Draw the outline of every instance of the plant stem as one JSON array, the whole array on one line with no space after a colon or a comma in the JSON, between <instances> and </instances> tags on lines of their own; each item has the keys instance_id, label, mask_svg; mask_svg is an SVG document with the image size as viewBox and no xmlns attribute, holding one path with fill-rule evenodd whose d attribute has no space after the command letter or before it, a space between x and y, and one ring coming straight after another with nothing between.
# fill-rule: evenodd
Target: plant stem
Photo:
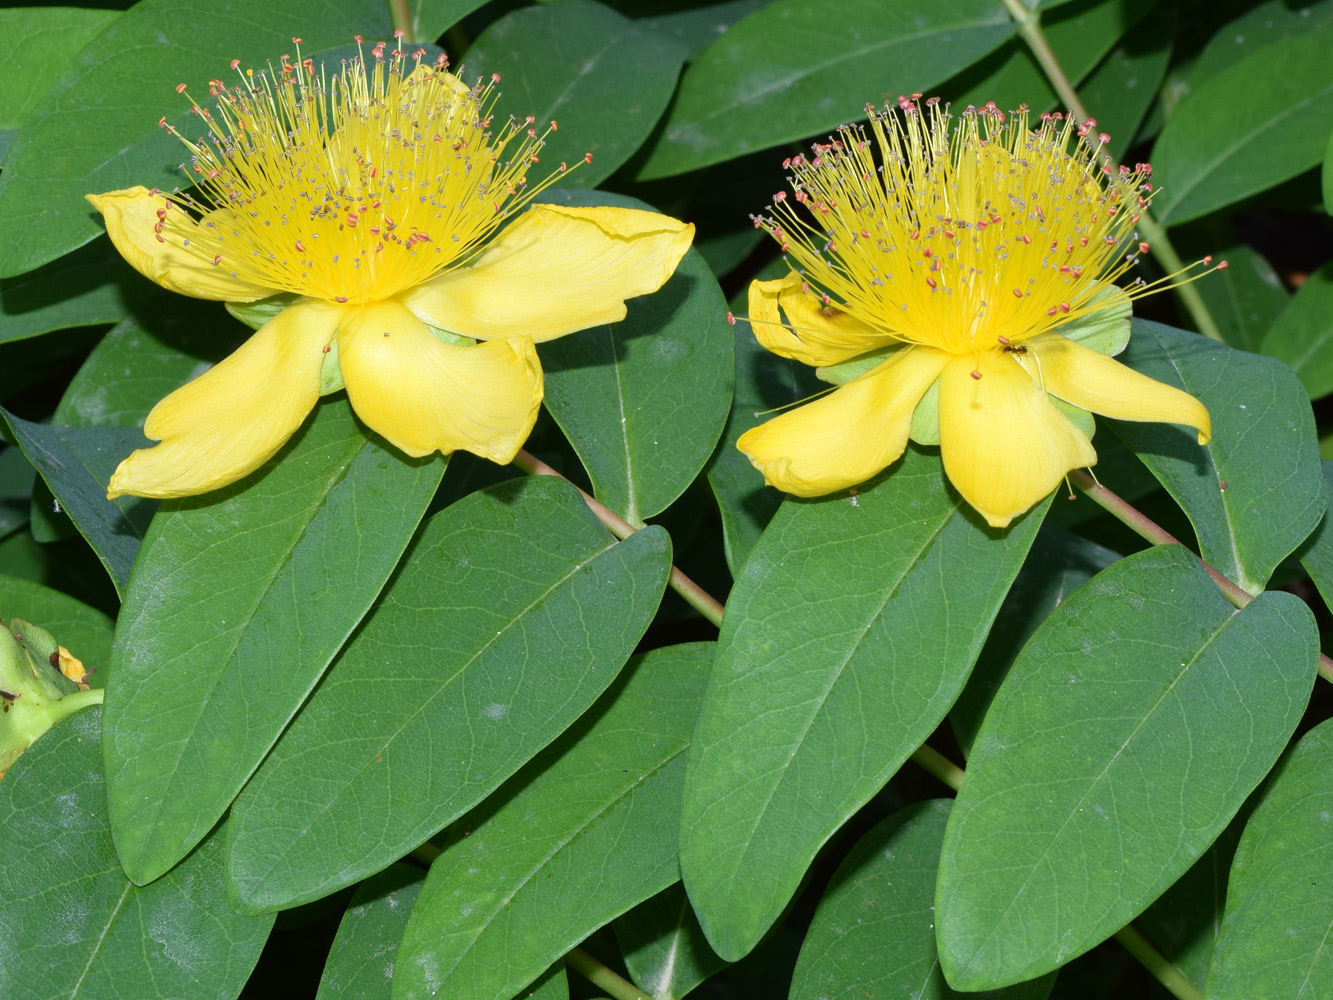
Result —
<instances>
[{"instance_id":1,"label":"plant stem","mask_svg":"<svg viewBox=\"0 0 1333 1000\"><path fill-rule=\"evenodd\" d=\"M388 4L392 23L395 30L404 32L401 41L404 45L415 41L412 16L410 11L409 0L388 0Z\"/></svg>"},{"instance_id":2,"label":"plant stem","mask_svg":"<svg viewBox=\"0 0 1333 1000\"><path fill-rule=\"evenodd\" d=\"M104 702L105 690L101 688L91 688L87 690L79 690L66 695L47 707L47 716L52 724L81 709L94 704L100 705Z\"/></svg>"},{"instance_id":3,"label":"plant stem","mask_svg":"<svg viewBox=\"0 0 1333 1000\"><path fill-rule=\"evenodd\" d=\"M927 744L923 744L911 754L910 759L955 792L960 790L965 774L964 770Z\"/></svg>"},{"instance_id":4,"label":"plant stem","mask_svg":"<svg viewBox=\"0 0 1333 1000\"><path fill-rule=\"evenodd\" d=\"M1081 121L1086 121L1090 116L1044 35L1037 10L1028 10L1019 0L1001 0L1020 29L1019 34L1028 45L1060 99ZM1138 222L1140 233L1153 248L1167 274L1174 274L1184 269L1184 265L1169 238L1165 228L1144 211ZM1173 289L1201 333L1218 342L1223 340L1220 330L1197 289L1191 284L1181 284Z\"/></svg>"},{"instance_id":5,"label":"plant stem","mask_svg":"<svg viewBox=\"0 0 1333 1000\"><path fill-rule=\"evenodd\" d=\"M1085 470L1074 470L1069 473L1069 480L1086 493L1092 500L1153 545L1178 545L1191 551L1168 532L1122 498L1100 484ZM1238 608L1243 608L1253 599L1253 595L1226 577L1200 557L1196 556L1205 571L1231 603ZM1327 681L1333 682L1333 660L1321 653L1318 662L1318 673Z\"/></svg>"},{"instance_id":6,"label":"plant stem","mask_svg":"<svg viewBox=\"0 0 1333 1000\"><path fill-rule=\"evenodd\" d=\"M615 1000L655 1000L650 995L639 990L631 983L621 977L581 948L576 947L565 956L567 965L598 987L606 992Z\"/></svg>"},{"instance_id":7,"label":"plant stem","mask_svg":"<svg viewBox=\"0 0 1333 1000\"><path fill-rule=\"evenodd\" d=\"M672 564L668 585L706 619L720 628L724 612L724 606ZM580 493L590 509L613 535L622 540L635 533L637 529L580 488ZM527 474L553 476L564 479L563 475L525 450L521 450L512 463Z\"/></svg>"},{"instance_id":8,"label":"plant stem","mask_svg":"<svg viewBox=\"0 0 1333 1000\"><path fill-rule=\"evenodd\" d=\"M1204 1000L1204 993L1155 948L1133 925L1127 925L1113 936L1178 1000Z\"/></svg>"}]
</instances>

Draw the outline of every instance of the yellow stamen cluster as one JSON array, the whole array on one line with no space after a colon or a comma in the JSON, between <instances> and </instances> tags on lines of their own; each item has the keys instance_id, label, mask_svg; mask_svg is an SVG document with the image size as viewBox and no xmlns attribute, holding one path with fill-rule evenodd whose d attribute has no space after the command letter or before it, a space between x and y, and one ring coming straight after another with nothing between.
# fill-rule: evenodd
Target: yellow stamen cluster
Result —
<instances>
[{"instance_id":1,"label":"yellow stamen cluster","mask_svg":"<svg viewBox=\"0 0 1333 1000\"><path fill-rule=\"evenodd\" d=\"M200 194L174 196L199 216L210 237L190 239L172 225L172 205L158 212L157 239L181 244L191 255L254 284L342 303L380 301L463 262L506 217L523 206L566 169L566 165L529 188L526 177L549 131L538 134L530 117L491 129L499 76L470 88L448 73L443 55L433 66L422 64L423 49L413 53L410 74L405 53L394 49L386 61L383 42L372 48L373 68L368 72L363 56L347 61L330 77L301 56L296 38L297 60L282 56L280 66L257 74L232 63L242 83L228 89L220 79L209 82L216 113L194 103L194 112L206 122L210 134L195 143L179 136L192 155L186 170L194 175Z\"/></svg>"},{"instance_id":2,"label":"yellow stamen cluster","mask_svg":"<svg viewBox=\"0 0 1333 1000\"><path fill-rule=\"evenodd\" d=\"M1009 349L1061 323L1095 310L1100 284L1120 278L1149 248L1133 232L1151 197L1150 166L1114 169L1103 150L1109 136L1092 134L1095 120L1081 125L1061 114L1042 115L1040 127L1030 130L1026 107L1009 117L991 105L954 116L935 101L900 100L882 112L868 105L869 126L843 126L830 142L786 161L794 196L782 191L755 224L775 237L811 287L857 318L902 340L957 353ZM1151 284L1136 281L1126 292L1135 299L1176 281L1174 276Z\"/></svg>"}]
</instances>

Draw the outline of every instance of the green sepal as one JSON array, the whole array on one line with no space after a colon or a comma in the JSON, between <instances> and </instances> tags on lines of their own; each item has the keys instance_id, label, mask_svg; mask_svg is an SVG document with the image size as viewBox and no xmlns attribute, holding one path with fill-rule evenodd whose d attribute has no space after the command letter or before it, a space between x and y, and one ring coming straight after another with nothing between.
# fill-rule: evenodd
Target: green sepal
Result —
<instances>
[{"instance_id":1,"label":"green sepal","mask_svg":"<svg viewBox=\"0 0 1333 1000\"><path fill-rule=\"evenodd\" d=\"M29 746L73 706L85 703L82 699L63 707L58 704L67 696L80 690L79 685L65 677L49 659L59 649L56 641L47 631L15 617L7 628L0 627L0 776L4 773Z\"/></svg>"},{"instance_id":2,"label":"green sepal","mask_svg":"<svg viewBox=\"0 0 1333 1000\"><path fill-rule=\"evenodd\" d=\"M939 379L937 378L930 386L920 400L913 412L909 435L912 441L920 445L929 446L938 446L940 442L939 417L938 411L939 401Z\"/></svg>"},{"instance_id":3,"label":"green sepal","mask_svg":"<svg viewBox=\"0 0 1333 1000\"><path fill-rule=\"evenodd\" d=\"M1093 437L1096 427L1095 418L1091 412L1076 406L1048 393L1048 398L1062 414L1068 418L1090 441Z\"/></svg>"},{"instance_id":4,"label":"green sepal","mask_svg":"<svg viewBox=\"0 0 1333 1000\"><path fill-rule=\"evenodd\" d=\"M322 362L320 377L320 396L326 396L345 388L339 361L338 341L336 335L327 347Z\"/></svg>"},{"instance_id":5,"label":"green sepal","mask_svg":"<svg viewBox=\"0 0 1333 1000\"><path fill-rule=\"evenodd\" d=\"M335 335L323 358L320 376L320 396L326 396L345 388L339 361L338 339ZM467 346L475 344L475 340L427 324L423 324L441 342L453 345Z\"/></svg>"},{"instance_id":6,"label":"green sepal","mask_svg":"<svg viewBox=\"0 0 1333 1000\"><path fill-rule=\"evenodd\" d=\"M1091 296L1090 303L1097 305L1095 310L1058 326L1051 331L1092 350L1113 357L1123 351L1129 342L1132 317L1132 301L1124 289L1110 283L1103 283L1101 289Z\"/></svg>"},{"instance_id":7,"label":"green sepal","mask_svg":"<svg viewBox=\"0 0 1333 1000\"><path fill-rule=\"evenodd\" d=\"M908 345L904 343L895 343L833 365L817 367L815 373L817 378L828 383L839 386L852 381L871 370L888 358Z\"/></svg>"},{"instance_id":8,"label":"green sepal","mask_svg":"<svg viewBox=\"0 0 1333 1000\"><path fill-rule=\"evenodd\" d=\"M260 328L296 301L300 296L294 293L280 293L252 302L225 302L225 308L236 319L255 330Z\"/></svg>"}]
</instances>

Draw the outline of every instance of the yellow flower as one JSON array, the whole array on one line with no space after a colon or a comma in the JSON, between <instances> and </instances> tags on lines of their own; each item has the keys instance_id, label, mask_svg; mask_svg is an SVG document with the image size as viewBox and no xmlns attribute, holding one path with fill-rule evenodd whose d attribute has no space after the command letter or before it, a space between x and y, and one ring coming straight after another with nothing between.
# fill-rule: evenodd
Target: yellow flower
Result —
<instances>
[{"instance_id":1,"label":"yellow flower","mask_svg":"<svg viewBox=\"0 0 1333 1000\"><path fill-rule=\"evenodd\" d=\"M496 81L470 88L446 71L444 58L408 72L405 54L375 46L373 70L355 58L331 76L302 58L298 55L266 73L240 72L238 87L210 81L215 111L193 105L210 135L187 145L199 194L170 196L141 187L90 196L119 252L142 273L173 292L221 301L245 320L267 320L239 350L153 407L143 431L161 444L134 452L114 473L108 494L171 497L200 493L236 481L267 461L302 423L321 394L345 387L353 408L369 427L411 457L464 449L500 463L511 461L532 428L543 394L542 373L533 343L625 318L625 299L655 291L669 278L691 242L694 227L654 213L614 208L572 208L527 204L567 166L528 188L525 176L544 144L530 117L492 127Z\"/></svg>"},{"instance_id":2,"label":"yellow flower","mask_svg":"<svg viewBox=\"0 0 1333 1000\"><path fill-rule=\"evenodd\" d=\"M816 366L839 386L828 395L746 432L737 443L770 484L799 496L816 496L857 485L899 459L909 438L940 446L945 472L964 498L994 527L1003 527L1053 490L1070 470L1095 464L1090 411L1116 418L1188 424L1205 444L1211 432L1208 412L1194 397L1145 377L1111 359L1129 340L1129 300L1163 287L1166 281L1120 289L1112 285L1147 249L1132 233L1151 190L1146 165L1113 173L1086 126L1045 114L1040 127L1030 131L1025 109L1009 119L991 106L954 117L933 102L899 101L901 115L868 108L871 129L843 127L832 141L788 162L794 195L777 194L768 214L755 221L778 240L794 270L784 279L751 284L749 314L757 338L769 351Z\"/></svg>"}]
</instances>

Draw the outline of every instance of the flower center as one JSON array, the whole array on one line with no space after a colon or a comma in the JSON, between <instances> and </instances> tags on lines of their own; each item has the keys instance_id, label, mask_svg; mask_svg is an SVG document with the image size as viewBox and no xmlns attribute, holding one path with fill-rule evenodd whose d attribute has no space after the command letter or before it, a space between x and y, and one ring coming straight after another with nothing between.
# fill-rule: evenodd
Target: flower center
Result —
<instances>
[{"instance_id":1,"label":"flower center","mask_svg":"<svg viewBox=\"0 0 1333 1000\"><path fill-rule=\"evenodd\" d=\"M1030 131L1025 107L1009 119L992 105L965 111L957 121L933 99L921 105L900 97L897 113L868 107L869 127L841 127L836 138L788 161L794 198L782 191L755 224L773 235L806 280L865 322L900 339L957 353L1014 351L1027 339L1095 309L1100 284L1116 279L1136 263L1148 244L1133 242L1133 228L1151 196L1150 166L1114 171L1101 149L1109 137L1087 138L1095 120L1080 127L1062 115L1043 115L1040 128ZM1159 287L1139 282L1129 293L1134 298Z\"/></svg>"},{"instance_id":2,"label":"flower center","mask_svg":"<svg viewBox=\"0 0 1333 1000\"><path fill-rule=\"evenodd\" d=\"M421 65L422 49L412 55L416 68L406 76L404 52L394 50L386 62L382 42L373 48L374 66L368 74L364 58L348 60L331 77L300 56L298 38L297 62L284 55L277 70L240 72L242 85L228 89L220 80L210 81L210 94L217 99L216 114L193 104L211 134L195 143L185 139L200 194L176 196L200 216L207 238L173 236L192 254L254 284L333 301L360 303L383 300L464 262L509 214L520 208L565 170L565 164L541 183L527 188L526 174L544 143L528 117L491 130L498 77L470 89L447 71L443 54L435 66ZM174 232L169 224L158 231L170 239Z\"/></svg>"}]
</instances>

